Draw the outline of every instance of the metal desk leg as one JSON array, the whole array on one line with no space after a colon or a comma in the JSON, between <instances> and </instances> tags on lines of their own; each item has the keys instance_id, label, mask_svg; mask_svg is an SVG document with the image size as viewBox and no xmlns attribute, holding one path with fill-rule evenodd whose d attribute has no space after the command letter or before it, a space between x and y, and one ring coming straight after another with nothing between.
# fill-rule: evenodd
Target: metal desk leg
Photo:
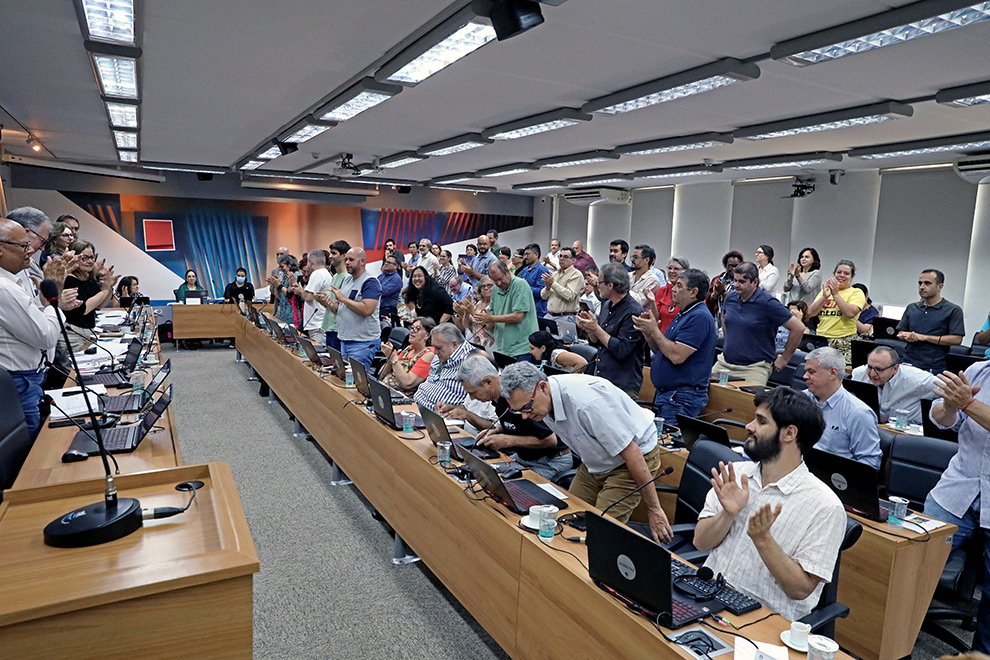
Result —
<instances>
[{"instance_id":1,"label":"metal desk leg","mask_svg":"<svg viewBox=\"0 0 990 660\"><path fill-rule=\"evenodd\" d=\"M305 428L296 417L295 422L293 436L297 438L307 438L312 437Z\"/></svg>"},{"instance_id":2,"label":"metal desk leg","mask_svg":"<svg viewBox=\"0 0 990 660\"><path fill-rule=\"evenodd\" d=\"M333 463L332 467L331 482L331 486L338 486L351 485L353 482L347 478L346 474L341 471L337 464Z\"/></svg>"},{"instance_id":3,"label":"metal desk leg","mask_svg":"<svg viewBox=\"0 0 990 660\"><path fill-rule=\"evenodd\" d=\"M392 564L399 565L410 564L420 561L421 558L410 550L399 535L395 533L394 552L392 560Z\"/></svg>"}]
</instances>

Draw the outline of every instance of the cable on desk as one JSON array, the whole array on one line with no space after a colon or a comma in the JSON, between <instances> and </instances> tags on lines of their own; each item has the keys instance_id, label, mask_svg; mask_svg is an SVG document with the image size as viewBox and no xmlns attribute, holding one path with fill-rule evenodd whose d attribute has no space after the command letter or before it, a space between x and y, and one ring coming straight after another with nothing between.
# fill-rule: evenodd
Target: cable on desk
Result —
<instances>
[{"instance_id":1,"label":"cable on desk","mask_svg":"<svg viewBox=\"0 0 990 660\"><path fill-rule=\"evenodd\" d=\"M930 539L930 532L926 529L919 525L915 525L921 529L926 535L920 539L913 537L911 537L884 529L878 526L872 525L863 520L859 522L864 526L884 534L895 537L918 543L927 543ZM909 521L900 520L902 524ZM908 523L912 525L916 523Z\"/></svg>"},{"instance_id":2,"label":"cable on desk","mask_svg":"<svg viewBox=\"0 0 990 660\"><path fill-rule=\"evenodd\" d=\"M708 627L718 632L722 632L745 640L749 642L752 645L759 651L759 648L755 642L744 635L740 633L718 628L708 623L706 619L702 619L701 622L703 625Z\"/></svg>"},{"instance_id":3,"label":"cable on desk","mask_svg":"<svg viewBox=\"0 0 990 660\"><path fill-rule=\"evenodd\" d=\"M555 547L551 544L544 544L549 548L555 551L567 554L576 559L581 566L587 571L589 570L588 566L575 554L567 550Z\"/></svg>"},{"instance_id":4,"label":"cable on desk","mask_svg":"<svg viewBox=\"0 0 990 660\"><path fill-rule=\"evenodd\" d=\"M734 625L732 622L725 618L717 615L712 615L715 619L731 627L735 630L741 630L752 625L762 622L779 614L776 612L771 612L771 613L749 623L739 626Z\"/></svg>"}]
</instances>

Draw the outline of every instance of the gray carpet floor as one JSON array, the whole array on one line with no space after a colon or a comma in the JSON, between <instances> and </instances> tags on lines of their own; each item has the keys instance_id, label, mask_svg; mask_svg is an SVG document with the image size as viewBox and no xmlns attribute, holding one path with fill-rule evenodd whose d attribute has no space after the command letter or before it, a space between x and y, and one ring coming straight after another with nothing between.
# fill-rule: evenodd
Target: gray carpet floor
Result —
<instances>
[{"instance_id":1,"label":"gray carpet floor","mask_svg":"<svg viewBox=\"0 0 990 660\"><path fill-rule=\"evenodd\" d=\"M371 518L372 508L354 486L331 487L331 465L316 444L292 436L293 425L283 407L258 396L258 383L248 381L249 366L235 362L235 352L222 345L206 345L198 350L176 352L166 346L165 355L173 359L174 411L184 463L224 461L230 464L260 560L261 570L254 580L254 656L260 660L276 659L421 658L508 658L505 653L421 563L396 567L391 562L393 542L387 527ZM954 653L951 647L922 632L911 657L926 659ZM948 626L968 642L973 633Z\"/></svg>"},{"instance_id":2,"label":"gray carpet floor","mask_svg":"<svg viewBox=\"0 0 990 660\"><path fill-rule=\"evenodd\" d=\"M230 464L262 567L254 581L254 649L258 660L349 658L508 658L504 652L421 563L399 566L391 564L393 541L386 525L371 518L372 508L354 486L331 487L331 466L318 447L309 440L292 437L293 424L282 407L258 396L258 382L248 382L249 366L235 362L235 350L209 344L195 351L163 349L173 362L174 408L179 443L185 464L224 460Z\"/></svg>"}]
</instances>

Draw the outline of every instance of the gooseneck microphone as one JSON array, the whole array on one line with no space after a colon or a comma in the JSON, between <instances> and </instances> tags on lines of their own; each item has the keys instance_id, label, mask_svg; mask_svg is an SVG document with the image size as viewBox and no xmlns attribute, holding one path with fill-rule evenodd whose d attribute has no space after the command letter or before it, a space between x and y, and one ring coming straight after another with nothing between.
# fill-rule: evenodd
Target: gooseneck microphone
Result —
<instances>
[{"instance_id":1,"label":"gooseneck microphone","mask_svg":"<svg viewBox=\"0 0 990 660\"><path fill-rule=\"evenodd\" d=\"M139 500L131 498L118 499L117 492L98 420L89 396L83 395L105 471L105 485L104 500L72 511L50 522L44 529L44 543L54 547L82 547L110 542L134 532L142 526L142 514ZM41 282L40 288L43 298L56 307L56 315L73 369L78 376L79 369L62 316L58 310L59 294L58 287L54 281L46 279Z\"/></svg>"},{"instance_id":2,"label":"gooseneck microphone","mask_svg":"<svg viewBox=\"0 0 990 660\"><path fill-rule=\"evenodd\" d=\"M603 515L618 504L644 488L654 483L663 477L673 473L674 469L672 466L668 466L657 475L657 476L641 485L636 488L614 502L603 510L601 515Z\"/></svg>"},{"instance_id":3,"label":"gooseneck microphone","mask_svg":"<svg viewBox=\"0 0 990 660\"><path fill-rule=\"evenodd\" d=\"M733 412L732 407L695 416L695 419L701 419L724 413L728 413Z\"/></svg>"}]
</instances>

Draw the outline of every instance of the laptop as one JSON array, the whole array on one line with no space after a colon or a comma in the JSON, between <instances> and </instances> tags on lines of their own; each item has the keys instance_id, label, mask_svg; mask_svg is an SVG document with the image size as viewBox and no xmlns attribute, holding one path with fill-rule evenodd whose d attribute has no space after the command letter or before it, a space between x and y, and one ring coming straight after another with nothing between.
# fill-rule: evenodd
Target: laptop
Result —
<instances>
[{"instance_id":1,"label":"laptop","mask_svg":"<svg viewBox=\"0 0 990 660\"><path fill-rule=\"evenodd\" d=\"M331 371L336 377L342 381L346 381L346 370L345 363L340 351L331 347L327 347L327 353L333 364Z\"/></svg>"},{"instance_id":2,"label":"laptop","mask_svg":"<svg viewBox=\"0 0 990 660\"><path fill-rule=\"evenodd\" d=\"M140 357L142 345L139 341L133 340L129 345L123 362L119 368L113 368L104 371L103 369L93 374L80 376L83 385L100 384L111 387L129 384L127 377L135 368Z\"/></svg>"},{"instance_id":3,"label":"laptop","mask_svg":"<svg viewBox=\"0 0 990 660\"><path fill-rule=\"evenodd\" d=\"M110 428L101 430L104 445L109 453L126 453L133 452L144 438L151 430L171 402L171 386L169 386L139 423L127 426ZM80 431L75 434L68 451L76 450L85 452L91 456L99 455L99 448L94 438L88 433Z\"/></svg>"},{"instance_id":4,"label":"laptop","mask_svg":"<svg viewBox=\"0 0 990 660\"><path fill-rule=\"evenodd\" d=\"M851 340L851 364L852 368L866 365L868 356L878 345L870 341L858 340Z\"/></svg>"},{"instance_id":5,"label":"laptop","mask_svg":"<svg viewBox=\"0 0 990 660\"><path fill-rule=\"evenodd\" d=\"M205 304L208 300L208 292L204 290L198 290L194 291L187 291L185 294L185 304Z\"/></svg>"},{"instance_id":6,"label":"laptop","mask_svg":"<svg viewBox=\"0 0 990 660\"><path fill-rule=\"evenodd\" d=\"M542 505L554 505L560 510L568 508L568 504L552 495L535 483L524 479L520 479L504 482L493 467L470 452L462 452L461 455L466 465L487 494L491 496L508 508L519 515L527 515L531 506Z\"/></svg>"},{"instance_id":7,"label":"laptop","mask_svg":"<svg viewBox=\"0 0 990 660\"><path fill-rule=\"evenodd\" d=\"M677 629L723 610L724 606L716 600L697 601L675 593L672 586L672 558L670 553L652 540L625 526L607 519L599 514L589 511L587 515L587 544L589 576L597 585L631 603L635 609L643 611L655 621L659 619L660 625L669 629Z\"/></svg>"},{"instance_id":8,"label":"laptop","mask_svg":"<svg viewBox=\"0 0 990 660\"><path fill-rule=\"evenodd\" d=\"M267 315L263 317L271 335L280 343L285 344L286 340L285 335L278 321Z\"/></svg>"},{"instance_id":9,"label":"laptop","mask_svg":"<svg viewBox=\"0 0 990 660\"><path fill-rule=\"evenodd\" d=\"M846 510L874 521L882 521L879 506L879 478L877 470L864 463L813 448L805 454L804 461L811 472L833 490L843 504Z\"/></svg>"},{"instance_id":10,"label":"laptop","mask_svg":"<svg viewBox=\"0 0 990 660\"><path fill-rule=\"evenodd\" d=\"M680 414L675 414L676 419L685 447L690 451L694 444L700 439L707 439L728 447L732 446L726 429L714 424Z\"/></svg>"},{"instance_id":11,"label":"laptop","mask_svg":"<svg viewBox=\"0 0 990 660\"><path fill-rule=\"evenodd\" d=\"M500 453L494 449L476 446L476 438L470 437L455 440L451 438L446 421L441 415L422 406L417 405L429 436L435 447L441 441L451 442L451 456L455 461L464 462L463 453L470 453L483 460L500 458Z\"/></svg>"},{"instance_id":12,"label":"laptop","mask_svg":"<svg viewBox=\"0 0 990 660\"><path fill-rule=\"evenodd\" d=\"M541 367L544 373L547 377L554 376L564 375L568 375L572 372L570 372L545 364Z\"/></svg>"},{"instance_id":13,"label":"laptop","mask_svg":"<svg viewBox=\"0 0 990 660\"><path fill-rule=\"evenodd\" d=\"M810 334L804 334L801 338L798 349L806 352L810 352L818 348L827 347L828 345L828 339L827 337Z\"/></svg>"},{"instance_id":14,"label":"laptop","mask_svg":"<svg viewBox=\"0 0 990 660\"><path fill-rule=\"evenodd\" d=\"M499 352L497 351L493 351L492 354L497 365L500 370L505 368L508 366L517 362L516 358Z\"/></svg>"},{"instance_id":15,"label":"laptop","mask_svg":"<svg viewBox=\"0 0 990 660\"><path fill-rule=\"evenodd\" d=\"M562 338L565 337L577 337L577 324L572 322L563 320L556 321L558 330L558 336Z\"/></svg>"},{"instance_id":16,"label":"laptop","mask_svg":"<svg viewBox=\"0 0 990 660\"><path fill-rule=\"evenodd\" d=\"M543 330L548 332L552 335L558 335L559 330L556 321L551 319L541 318L537 318L539 330Z\"/></svg>"},{"instance_id":17,"label":"laptop","mask_svg":"<svg viewBox=\"0 0 990 660\"><path fill-rule=\"evenodd\" d=\"M304 338L299 338L298 342L308 360L314 365L318 367L327 367L334 366L334 362L331 358L322 356L318 353L312 342Z\"/></svg>"},{"instance_id":18,"label":"laptop","mask_svg":"<svg viewBox=\"0 0 990 660\"><path fill-rule=\"evenodd\" d=\"M263 330L266 328L262 323L257 310L252 306L248 306L248 317L251 322L255 324L256 327Z\"/></svg>"},{"instance_id":19,"label":"laptop","mask_svg":"<svg viewBox=\"0 0 990 660\"><path fill-rule=\"evenodd\" d=\"M370 399L376 417L394 430L401 431L403 427L403 421L400 413L393 412L391 390L385 385L376 379L368 377L368 381L371 393ZM422 418L416 414L413 424L414 428L421 429L426 428Z\"/></svg>"},{"instance_id":20,"label":"laptop","mask_svg":"<svg viewBox=\"0 0 990 660\"><path fill-rule=\"evenodd\" d=\"M138 296L134 297L124 296L119 299L120 306L130 308L135 305L150 305L150 298L146 296Z\"/></svg>"},{"instance_id":21,"label":"laptop","mask_svg":"<svg viewBox=\"0 0 990 660\"><path fill-rule=\"evenodd\" d=\"M142 393L137 394L133 393L124 395L112 396L103 397L103 411L107 413L134 413L139 412L146 407L171 371L171 363L168 359L158 371Z\"/></svg>"},{"instance_id":22,"label":"laptop","mask_svg":"<svg viewBox=\"0 0 990 660\"><path fill-rule=\"evenodd\" d=\"M354 380L355 389L363 396L370 399L371 395L371 391L368 382L368 377L365 365L352 356L347 362L350 364ZM401 392L390 389L393 405L402 405L414 403L414 399L404 396Z\"/></svg>"},{"instance_id":23,"label":"laptop","mask_svg":"<svg viewBox=\"0 0 990 660\"><path fill-rule=\"evenodd\" d=\"M879 390L875 385L854 380L850 378L842 379L842 386L851 394L871 408L878 417L880 417Z\"/></svg>"},{"instance_id":24,"label":"laptop","mask_svg":"<svg viewBox=\"0 0 990 660\"><path fill-rule=\"evenodd\" d=\"M882 317L875 317L873 321L873 335L875 339L884 338L889 339L896 338L897 334L896 328L900 320Z\"/></svg>"},{"instance_id":25,"label":"laptop","mask_svg":"<svg viewBox=\"0 0 990 660\"><path fill-rule=\"evenodd\" d=\"M284 327L287 332L286 339L289 344L298 344L299 339L302 337L297 329L292 324L288 324Z\"/></svg>"}]
</instances>

